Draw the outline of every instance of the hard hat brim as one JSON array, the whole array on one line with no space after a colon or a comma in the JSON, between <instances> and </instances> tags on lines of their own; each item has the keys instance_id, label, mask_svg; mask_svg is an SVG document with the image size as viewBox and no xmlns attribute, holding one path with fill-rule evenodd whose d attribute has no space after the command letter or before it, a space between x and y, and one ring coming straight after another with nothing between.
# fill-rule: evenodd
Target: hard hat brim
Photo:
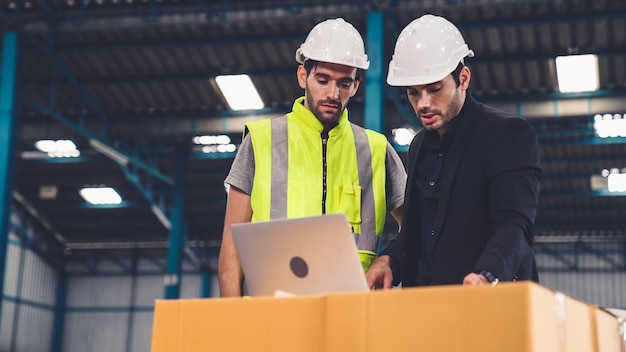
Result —
<instances>
[{"instance_id":1,"label":"hard hat brim","mask_svg":"<svg viewBox=\"0 0 626 352\"><path fill-rule=\"evenodd\" d=\"M447 69L443 70L440 72L427 75L405 76L402 75L401 68L396 67L396 63L395 60L391 60L389 67L387 78L387 83L391 86L398 86L403 87L419 85L431 84L442 80L455 70L459 63L464 63L464 58L474 56L474 51L466 47L467 51L463 53L463 56L460 60L451 62Z\"/></svg>"}]
</instances>

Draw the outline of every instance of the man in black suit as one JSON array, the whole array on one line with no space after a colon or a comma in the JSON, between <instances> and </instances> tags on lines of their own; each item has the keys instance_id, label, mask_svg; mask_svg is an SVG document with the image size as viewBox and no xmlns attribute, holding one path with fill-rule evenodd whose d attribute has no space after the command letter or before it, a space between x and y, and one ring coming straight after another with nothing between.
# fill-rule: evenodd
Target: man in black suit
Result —
<instances>
[{"instance_id":1,"label":"man in black suit","mask_svg":"<svg viewBox=\"0 0 626 352\"><path fill-rule=\"evenodd\" d=\"M367 274L368 285L388 288L401 282L403 287L447 284L494 285L499 281L528 280L539 281L532 248L534 221L537 209L541 168L536 134L525 119L477 102L468 92L472 72L464 63L464 58L474 56L457 28L445 18L425 14L405 27L397 40L387 79L388 84L406 88L409 101L423 126L412 141L408 156L408 178L401 232L372 264Z\"/></svg>"}]
</instances>

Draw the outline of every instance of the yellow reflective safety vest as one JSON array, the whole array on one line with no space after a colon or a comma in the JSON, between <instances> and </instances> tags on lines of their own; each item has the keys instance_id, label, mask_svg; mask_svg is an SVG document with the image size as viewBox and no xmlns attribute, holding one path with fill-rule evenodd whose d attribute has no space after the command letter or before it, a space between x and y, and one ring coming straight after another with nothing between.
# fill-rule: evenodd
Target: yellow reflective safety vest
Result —
<instances>
[{"instance_id":1,"label":"yellow reflective safety vest","mask_svg":"<svg viewBox=\"0 0 626 352\"><path fill-rule=\"evenodd\" d=\"M368 268L376 254L386 218L386 156L387 140L384 135L363 128L349 122L347 108L343 112L336 127L330 130L326 145L326 157L324 158L322 135L323 126L311 111L303 106L304 96L295 101L291 113L279 118L261 120L245 124L252 141L255 164L254 180L251 195L252 221L322 215L322 203L325 196L326 213L344 213L350 222L364 270ZM324 176L324 161L326 165L326 171Z\"/></svg>"}]
</instances>

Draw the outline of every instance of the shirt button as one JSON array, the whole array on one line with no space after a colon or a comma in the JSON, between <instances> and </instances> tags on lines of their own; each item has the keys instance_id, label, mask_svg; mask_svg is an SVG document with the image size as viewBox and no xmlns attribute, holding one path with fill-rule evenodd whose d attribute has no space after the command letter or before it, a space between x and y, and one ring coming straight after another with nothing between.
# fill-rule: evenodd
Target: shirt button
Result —
<instances>
[{"instance_id":1,"label":"shirt button","mask_svg":"<svg viewBox=\"0 0 626 352\"><path fill-rule=\"evenodd\" d=\"M438 154L439 157L443 157L444 153L442 152Z\"/></svg>"},{"instance_id":2,"label":"shirt button","mask_svg":"<svg viewBox=\"0 0 626 352\"><path fill-rule=\"evenodd\" d=\"M429 184L430 186L434 186L435 184L435 182L434 181L430 181Z\"/></svg>"},{"instance_id":3,"label":"shirt button","mask_svg":"<svg viewBox=\"0 0 626 352\"><path fill-rule=\"evenodd\" d=\"M434 236L435 231L433 229L431 232L431 236Z\"/></svg>"}]
</instances>

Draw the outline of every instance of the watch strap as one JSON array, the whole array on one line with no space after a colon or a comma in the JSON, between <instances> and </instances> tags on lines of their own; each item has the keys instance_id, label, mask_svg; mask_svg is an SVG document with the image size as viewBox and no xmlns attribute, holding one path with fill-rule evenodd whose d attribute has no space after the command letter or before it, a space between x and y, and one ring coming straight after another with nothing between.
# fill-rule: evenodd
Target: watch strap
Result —
<instances>
[{"instance_id":1,"label":"watch strap","mask_svg":"<svg viewBox=\"0 0 626 352\"><path fill-rule=\"evenodd\" d=\"M481 275L490 283L494 286L499 282L499 279L492 274L491 272L483 270L475 272L475 273Z\"/></svg>"}]
</instances>

